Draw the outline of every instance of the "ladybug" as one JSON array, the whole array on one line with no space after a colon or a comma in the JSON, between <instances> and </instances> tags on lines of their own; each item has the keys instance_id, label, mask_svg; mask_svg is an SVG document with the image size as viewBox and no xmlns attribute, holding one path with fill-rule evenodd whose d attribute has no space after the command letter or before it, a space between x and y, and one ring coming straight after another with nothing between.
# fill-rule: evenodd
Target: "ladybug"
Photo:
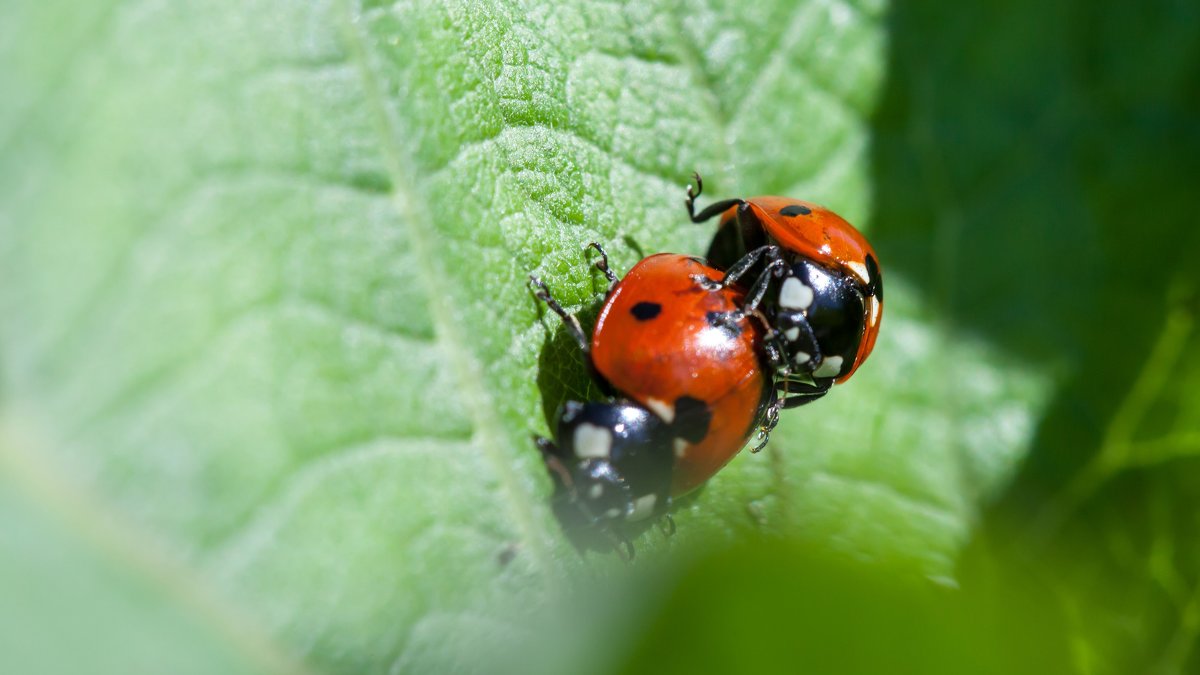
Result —
<instances>
[{"instance_id":1,"label":"ladybug","mask_svg":"<svg viewBox=\"0 0 1200 675\"><path fill-rule=\"evenodd\" d=\"M587 358L593 376L610 397L608 401L585 403L569 401L558 411L554 440L534 437L558 489L555 498L571 505L585 523L613 533L632 556L632 546L620 533L619 524L667 515L673 498L702 485L738 453L757 429L761 448L778 418L771 363L762 345L767 328L765 317L745 313L746 294L737 283L722 284L725 274L699 258L668 253L653 255L640 261L619 281L609 267L604 249L593 243L601 258L596 264L611 284L589 340L576 318L565 311L538 277L529 277L537 298L559 315Z\"/></svg>"},{"instance_id":2,"label":"ladybug","mask_svg":"<svg viewBox=\"0 0 1200 675\"><path fill-rule=\"evenodd\" d=\"M712 264L727 271L721 283L728 286L753 269L758 276L749 293L748 309L755 309L760 301L774 329L768 340L787 355L778 371L786 408L804 404L823 396L833 384L847 381L871 353L878 335L883 303L882 275L874 249L856 228L828 208L800 200L775 196L728 199L714 203L696 214L694 202L703 190L700 174L694 174L696 190L689 186L685 203L691 222L700 223L720 214L719 226L708 253Z\"/></svg>"}]
</instances>

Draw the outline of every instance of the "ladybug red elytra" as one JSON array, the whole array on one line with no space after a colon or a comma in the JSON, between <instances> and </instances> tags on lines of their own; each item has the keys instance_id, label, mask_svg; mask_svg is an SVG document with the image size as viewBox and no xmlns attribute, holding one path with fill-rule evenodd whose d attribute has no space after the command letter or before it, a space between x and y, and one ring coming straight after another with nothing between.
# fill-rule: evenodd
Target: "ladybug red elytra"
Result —
<instances>
[{"instance_id":1,"label":"ladybug red elytra","mask_svg":"<svg viewBox=\"0 0 1200 675\"><path fill-rule=\"evenodd\" d=\"M720 214L719 226L708 255L712 264L727 271L722 284L732 284L750 271L758 275L750 291L749 309L757 309L759 300L776 331L768 339L782 345L787 357L780 373L780 387L785 390L784 408L804 404L824 395L833 384L847 381L871 353L878 335L883 303L882 278L876 253L863 235L847 221L825 207L799 200L774 196L729 199L713 203L697 214L693 203L703 190L701 177L695 173L696 189L688 186L686 204L690 219L697 224Z\"/></svg>"},{"instance_id":2,"label":"ladybug red elytra","mask_svg":"<svg viewBox=\"0 0 1200 675\"><path fill-rule=\"evenodd\" d=\"M610 281L610 288L589 341L576 318L565 311L538 277L530 277L537 297L561 318L588 358L594 377L615 396L608 402L567 402L557 415L556 442L540 437L535 439L558 486L558 498L570 502L589 524L613 531L631 554L632 546L615 527L620 523L666 515L673 497L685 493L705 482L738 453L757 429L765 439L777 418L771 366L763 349L766 320L744 313L745 291L736 284L721 285L724 274L698 258L674 254L657 254L641 260L619 281L609 268L606 254L598 244L590 244L602 255L596 265Z\"/></svg>"}]
</instances>

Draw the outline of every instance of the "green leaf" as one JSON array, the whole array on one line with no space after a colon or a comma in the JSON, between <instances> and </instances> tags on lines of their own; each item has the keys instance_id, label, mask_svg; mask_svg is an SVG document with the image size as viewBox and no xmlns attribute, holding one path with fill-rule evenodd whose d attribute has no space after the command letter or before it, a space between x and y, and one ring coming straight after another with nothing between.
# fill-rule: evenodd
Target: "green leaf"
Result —
<instances>
[{"instance_id":1,"label":"green leaf","mask_svg":"<svg viewBox=\"0 0 1200 675\"><path fill-rule=\"evenodd\" d=\"M6 481L0 484L0 591L6 602L0 617L0 646L6 671L47 673L123 673L162 669L180 673L253 673L265 668L283 669L291 666L244 622L207 603L200 594L205 584L185 571L156 559L144 546L130 551L120 540L122 535L111 528L81 533L32 508L26 495Z\"/></svg>"},{"instance_id":2,"label":"green leaf","mask_svg":"<svg viewBox=\"0 0 1200 675\"><path fill-rule=\"evenodd\" d=\"M882 572L879 566L827 555L796 543L766 538L747 541L726 551L712 552L681 572L676 585L665 594L662 613L645 622L635 638L636 647L623 662L619 672L773 672L900 673L918 675L969 673L1070 673L1070 660L1060 615L1042 610L1044 589L1010 572L979 583L970 578L961 589L919 582L910 577ZM752 567L754 575L728 575L729 568Z\"/></svg>"},{"instance_id":3,"label":"green leaf","mask_svg":"<svg viewBox=\"0 0 1200 675\"><path fill-rule=\"evenodd\" d=\"M888 17L881 2L569 2L14 3L0 10L0 461L19 547L63 546L78 563L0 567L0 583L26 576L66 614L75 606L210 654L213 669L415 672L606 669L634 653L636 617L693 612L651 593L712 551L767 533L795 546L867 562L873 573L956 583L978 565L1022 566L1032 556L1067 621L1079 672L1110 672L1165 645L1164 672L1194 660L1195 524L1172 515L1192 508L1197 386L1192 356L1196 242L1187 177L1197 174L1195 12L1171 5L1097 12L1086 6L905 7ZM604 241L620 271L652 251L702 252L710 231L684 220L681 191L692 169L706 174L711 196L778 192L823 202L862 226L878 245L887 279L887 308L877 351L854 379L817 404L787 414L763 454L742 456L676 511L678 536L638 535L639 564L628 568L604 550L575 551L548 508L550 482L531 443L563 398L593 395L577 353L525 288L526 275L539 273L568 307L588 317L603 293L582 246ZM77 593L53 580L91 571L151 600L132 604L103 577ZM118 670L137 654L97 628L93 645ZM1128 25L1155 36L1136 60L1115 56ZM1118 578L1132 591L1115 602L1096 591ZM779 569L749 581L755 594L780 577ZM22 609L5 604L0 624L19 625Z\"/></svg>"},{"instance_id":4,"label":"green leaf","mask_svg":"<svg viewBox=\"0 0 1200 675\"><path fill-rule=\"evenodd\" d=\"M904 275L938 303L939 315L1053 379L1052 397L1041 413L1021 468L988 507L969 554L960 563L965 575L977 567L1018 569L1045 588L1041 612L1063 614L1076 673L1193 673L1200 665L1197 649L1197 474L1198 335L1195 329L1200 250L1191 185L1200 167L1198 8L1160 1L1140 5L1018 2L986 4L968 13L934 3L917 4L896 14L890 85L877 119L878 246L894 253ZM1133 55L1120 47L1132 40L1154 45Z\"/></svg>"}]
</instances>

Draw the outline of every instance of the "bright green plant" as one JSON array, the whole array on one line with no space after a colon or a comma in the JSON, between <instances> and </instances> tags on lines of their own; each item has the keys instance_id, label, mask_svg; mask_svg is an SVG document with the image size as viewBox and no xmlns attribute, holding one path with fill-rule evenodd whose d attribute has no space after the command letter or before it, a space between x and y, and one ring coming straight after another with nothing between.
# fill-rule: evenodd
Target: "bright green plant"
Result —
<instances>
[{"instance_id":1,"label":"bright green plant","mask_svg":"<svg viewBox=\"0 0 1200 675\"><path fill-rule=\"evenodd\" d=\"M1200 172L1200 15L1182 4L986 3L960 9L872 2L350 2L65 3L17 0L0 8L0 598L0 671L220 671L376 672L658 670L681 649L730 666L811 663L870 673L879 662L848 657L856 651L950 673L984 652L993 671L1193 672L1200 608L1200 383L1194 183ZM524 284L531 271L545 277L565 304L588 315L603 291L582 250L589 240L607 243L618 271L653 251L701 252L712 230L685 222L681 196L691 170L704 172L712 196L779 192L827 204L863 227L879 249L886 277L886 314L877 352L853 380L814 406L788 413L764 453L742 456L677 511L678 536L643 533L635 566L570 547L546 505L551 485L529 440L563 398L594 393L553 316L544 316ZM826 645L845 638L847 661L792 648L819 633ZM872 619L859 637L839 602L861 604ZM1009 643L1034 636L1040 648L1010 662ZM755 620L764 632L734 630L720 618Z\"/></svg>"}]
</instances>

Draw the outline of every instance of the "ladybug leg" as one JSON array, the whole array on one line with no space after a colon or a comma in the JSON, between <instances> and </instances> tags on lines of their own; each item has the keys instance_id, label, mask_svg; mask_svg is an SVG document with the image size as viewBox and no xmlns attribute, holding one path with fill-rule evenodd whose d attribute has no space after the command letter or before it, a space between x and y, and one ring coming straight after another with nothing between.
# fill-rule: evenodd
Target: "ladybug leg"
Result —
<instances>
[{"instance_id":1,"label":"ladybug leg","mask_svg":"<svg viewBox=\"0 0 1200 675\"><path fill-rule=\"evenodd\" d=\"M676 525L672 516L668 512L659 519L658 524L659 528L663 535L668 537L673 536L676 532Z\"/></svg>"},{"instance_id":2,"label":"ladybug leg","mask_svg":"<svg viewBox=\"0 0 1200 675\"><path fill-rule=\"evenodd\" d=\"M722 283L714 280L703 274L693 274L689 276L693 281L703 289L710 292L720 291L723 287Z\"/></svg>"},{"instance_id":3,"label":"ladybug leg","mask_svg":"<svg viewBox=\"0 0 1200 675\"><path fill-rule=\"evenodd\" d=\"M762 259L767 260L767 266L771 267L777 262L782 263L781 252L778 246L768 245L751 250L729 268L722 280L722 285L728 287L734 283ZM777 271L775 276L781 276L782 272Z\"/></svg>"},{"instance_id":4,"label":"ladybug leg","mask_svg":"<svg viewBox=\"0 0 1200 675\"><path fill-rule=\"evenodd\" d=\"M701 195L703 190L702 179L698 173L692 173L696 184L695 191L691 185L687 186L685 204L689 217L693 223L701 223L728 210L729 208L745 204L744 200L737 198L720 201L710 205L697 214L695 210L695 199Z\"/></svg>"},{"instance_id":5,"label":"ladybug leg","mask_svg":"<svg viewBox=\"0 0 1200 675\"><path fill-rule=\"evenodd\" d=\"M722 213L735 206L740 206L745 204L744 200L737 198L725 200L713 203L704 209L699 213L694 213L694 206L690 192L687 204L689 216L693 223L701 223L714 217Z\"/></svg>"},{"instance_id":6,"label":"ladybug leg","mask_svg":"<svg viewBox=\"0 0 1200 675\"><path fill-rule=\"evenodd\" d=\"M577 318L569 313L554 299L545 283L538 277L530 275L529 279L531 285L534 289L534 293L537 298L546 304L548 308L560 317L573 337L577 342L585 355L590 353L590 348L588 340Z\"/></svg>"},{"instance_id":7,"label":"ladybug leg","mask_svg":"<svg viewBox=\"0 0 1200 675\"><path fill-rule=\"evenodd\" d=\"M636 551L633 544L625 534L612 527L605 527L602 531L612 544L615 551L622 561L628 563L634 559Z\"/></svg>"},{"instance_id":8,"label":"ladybug leg","mask_svg":"<svg viewBox=\"0 0 1200 675\"><path fill-rule=\"evenodd\" d=\"M783 404L783 397L786 397L787 383L786 377L780 385L772 388L770 394L770 401L763 410L758 432L758 441L751 450L752 453L759 453L766 445L771 433L777 425L779 420L779 412ZM784 393L782 398L780 395L781 389Z\"/></svg>"},{"instance_id":9,"label":"ladybug leg","mask_svg":"<svg viewBox=\"0 0 1200 675\"><path fill-rule=\"evenodd\" d=\"M790 359L789 371L808 375L820 368L825 359L814 330L803 311L785 309L781 308L775 315L774 327L786 340L783 349Z\"/></svg>"},{"instance_id":10,"label":"ladybug leg","mask_svg":"<svg viewBox=\"0 0 1200 675\"><path fill-rule=\"evenodd\" d=\"M600 255L600 259L595 262L594 266L604 274L609 283L609 291L617 283L618 278L609 266L608 255L604 248L597 242L590 242L587 248L594 248Z\"/></svg>"},{"instance_id":11,"label":"ladybug leg","mask_svg":"<svg viewBox=\"0 0 1200 675\"><path fill-rule=\"evenodd\" d=\"M788 364L786 357L786 353L780 346L778 342L777 336L769 336L764 339L763 348L772 371L785 376L790 373L790 364Z\"/></svg>"},{"instance_id":12,"label":"ladybug leg","mask_svg":"<svg viewBox=\"0 0 1200 675\"><path fill-rule=\"evenodd\" d=\"M756 309L749 312L748 315L758 321L764 330L763 348L766 356L768 364L773 372L782 377L788 377L791 372L791 366L787 359L787 351L783 333L778 330L763 312Z\"/></svg>"},{"instance_id":13,"label":"ladybug leg","mask_svg":"<svg viewBox=\"0 0 1200 675\"><path fill-rule=\"evenodd\" d=\"M743 310L747 312L751 312L755 311L765 295L770 283L772 276L780 276L780 271L786 268L786 263L780 259L775 259L770 262L756 280L754 284L749 292L743 305Z\"/></svg>"},{"instance_id":14,"label":"ladybug leg","mask_svg":"<svg viewBox=\"0 0 1200 675\"><path fill-rule=\"evenodd\" d=\"M739 328L738 324L746 318L746 314L740 310L732 310L723 312L712 312L708 320L714 325L722 327L734 332L738 332Z\"/></svg>"},{"instance_id":15,"label":"ladybug leg","mask_svg":"<svg viewBox=\"0 0 1200 675\"><path fill-rule=\"evenodd\" d=\"M785 399L776 394L764 414L763 422L759 429L758 434L759 441L751 450L752 453L758 453L765 447L769 439L771 433L777 425L779 420L779 411L784 405Z\"/></svg>"},{"instance_id":16,"label":"ladybug leg","mask_svg":"<svg viewBox=\"0 0 1200 675\"><path fill-rule=\"evenodd\" d=\"M782 409L789 409L801 406L817 400L825 395L829 390L832 385L832 379L830 381L818 384L798 383L801 389L789 391L787 397L782 400Z\"/></svg>"},{"instance_id":17,"label":"ladybug leg","mask_svg":"<svg viewBox=\"0 0 1200 675\"><path fill-rule=\"evenodd\" d=\"M722 285L727 287L733 284L743 275L759 263L760 259L765 261L765 265L748 292L742 309L749 314L755 311L765 295L770 285L772 278L779 278L787 272L787 263L782 259L779 247L774 245L767 245L752 250L735 263L726 273L722 281Z\"/></svg>"},{"instance_id":18,"label":"ladybug leg","mask_svg":"<svg viewBox=\"0 0 1200 675\"><path fill-rule=\"evenodd\" d=\"M543 460L548 470L555 478L557 483L564 489L573 489L573 482L569 472L560 458L562 452L555 443L545 437L534 435L533 439L535 444L542 454Z\"/></svg>"},{"instance_id":19,"label":"ladybug leg","mask_svg":"<svg viewBox=\"0 0 1200 675\"><path fill-rule=\"evenodd\" d=\"M743 250L749 251L766 245L766 228L753 212L749 203L743 202L738 207L736 214L738 229L741 239Z\"/></svg>"}]
</instances>

